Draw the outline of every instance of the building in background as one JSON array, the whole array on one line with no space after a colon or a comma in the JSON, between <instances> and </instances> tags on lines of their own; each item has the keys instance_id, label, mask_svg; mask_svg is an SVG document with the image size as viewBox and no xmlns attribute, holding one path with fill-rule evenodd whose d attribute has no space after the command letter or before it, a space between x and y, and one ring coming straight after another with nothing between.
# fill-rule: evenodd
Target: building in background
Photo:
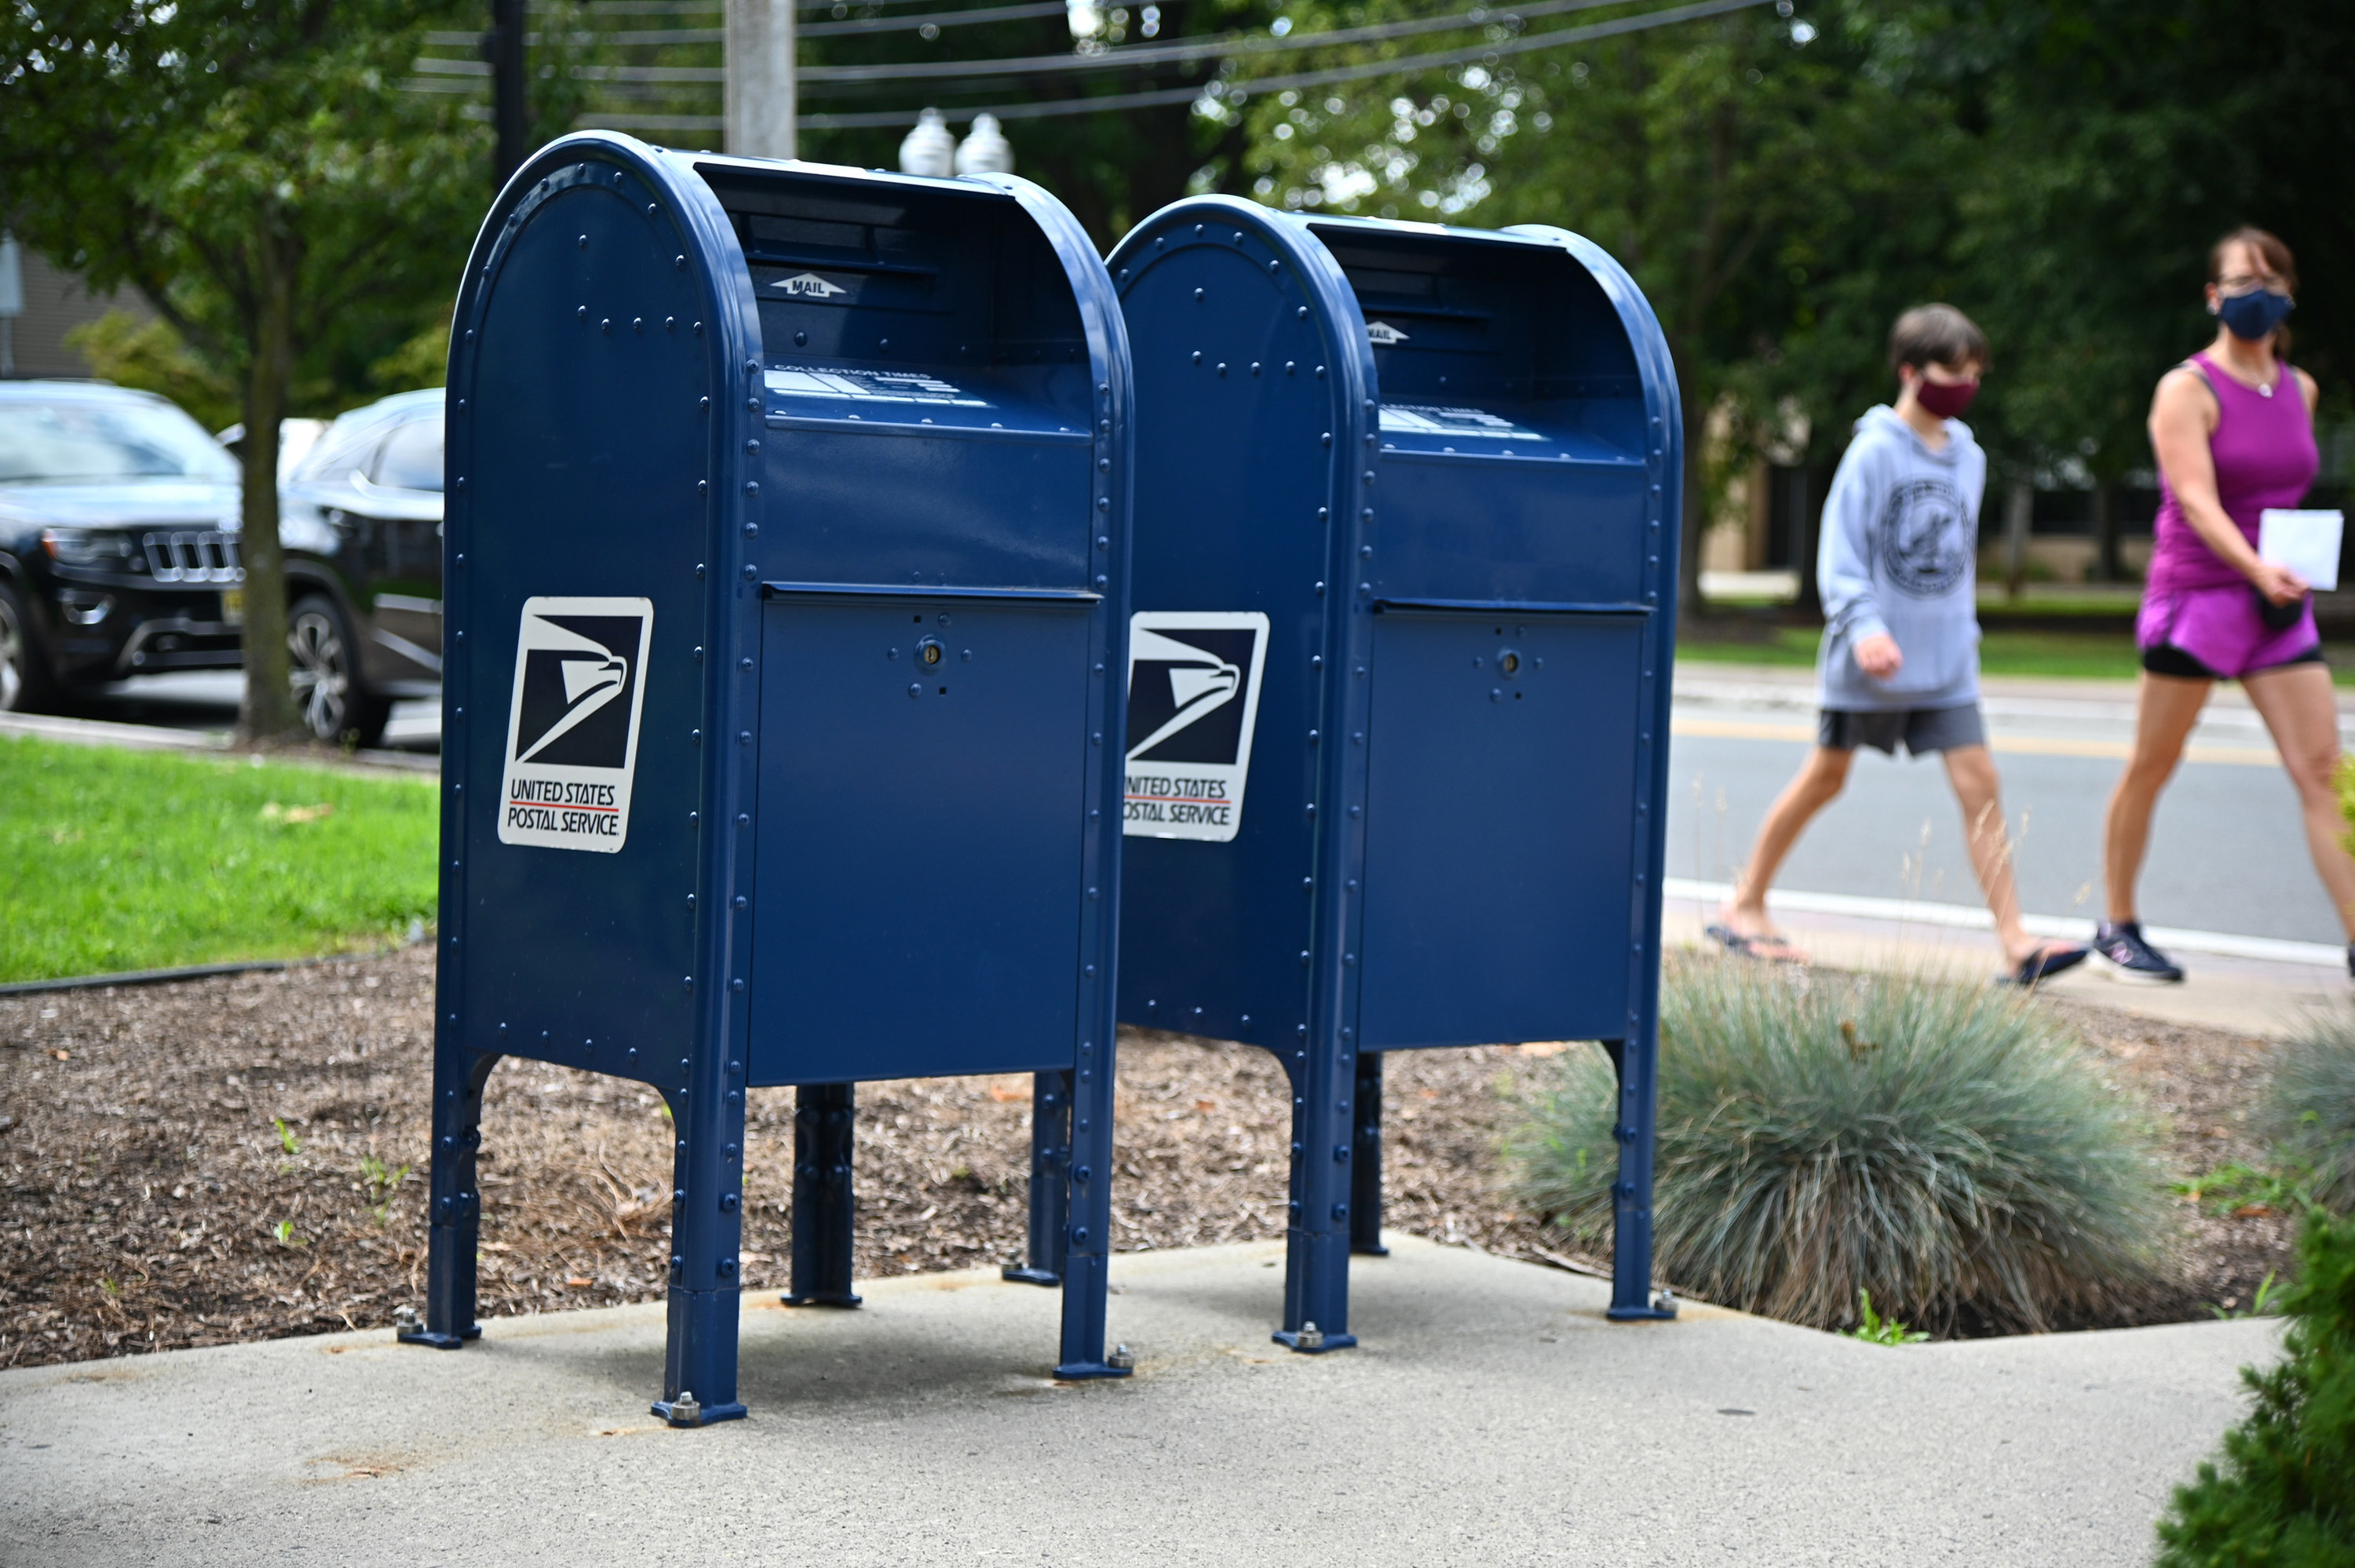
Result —
<instances>
[{"instance_id":1,"label":"building in background","mask_svg":"<svg viewBox=\"0 0 2355 1568\"><path fill-rule=\"evenodd\" d=\"M90 377L94 374L87 358L64 342L69 332L120 309L144 322L154 312L134 291L105 295L90 294L79 275L60 270L32 249L19 245L24 311L12 323L12 376L20 378Z\"/></svg>"}]
</instances>

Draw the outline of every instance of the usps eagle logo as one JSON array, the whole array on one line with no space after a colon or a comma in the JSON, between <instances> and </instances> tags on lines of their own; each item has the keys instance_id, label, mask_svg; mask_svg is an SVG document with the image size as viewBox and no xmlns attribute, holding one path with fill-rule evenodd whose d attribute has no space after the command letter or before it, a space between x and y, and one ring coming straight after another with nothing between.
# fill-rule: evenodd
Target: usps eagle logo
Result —
<instances>
[{"instance_id":1,"label":"usps eagle logo","mask_svg":"<svg viewBox=\"0 0 2355 1568\"><path fill-rule=\"evenodd\" d=\"M613 853L624 844L643 704L643 670L651 638L653 609L651 599L534 598L526 601L520 617L498 835L503 842Z\"/></svg>"},{"instance_id":2,"label":"usps eagle logo","mask_svg":"<svg viewBox=\"0 0 2355 1568\"><path fill-rule=\"evenodd\" d=\"M1132 617L1124 831L1130 835L1228 842L1239 830L1268 637L1269 618L1260 612L1140 612Z\"/></svg>"}]
</instances>

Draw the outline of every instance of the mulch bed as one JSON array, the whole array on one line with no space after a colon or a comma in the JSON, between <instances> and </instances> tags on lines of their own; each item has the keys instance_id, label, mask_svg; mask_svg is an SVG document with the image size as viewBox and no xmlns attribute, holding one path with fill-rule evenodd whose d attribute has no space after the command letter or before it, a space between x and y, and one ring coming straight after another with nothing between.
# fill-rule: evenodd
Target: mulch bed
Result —
<instances>
[{"instance_id":1,"label":"mulch bed","mask_svg":"<svg viewBox=\"0 0 2355 1568\"><path fill-rule=\"evenodd\" d=\"M0 1158L8 1194L0 1220L0 1367L389 1325L398 1306L421 1305L432 951L421 947L385 958L191 982L0 999ZM514 1060L494 1074L484 1123L482 1311L486 1317L659 1298L668 1255L670 1140L659 1097L639 1085ZM1255 1049L1150 1032L1123 1033L1114 1240L1123 1251L1282 1237L1289 1099L1274 1059ZM1018 1260L1025 1228L1029 1080L1010 1075L860 1086L858 1272L867 1277ZM1527 1258L1564 1249L1507 1194L1497 1149L1516 1118L1515 1098L1564 1046L1531 1045L1405 1053L1389 1057L1385 1109L1389 1228ZM2267 1060L2264 1043L2053 1002L2172 1126L2172 1160L2186 1173L2263 1157L2240 1118ZM2209 1215L2186 1210L2174 1291L2138 1320L2205 1317L2208 1303L2239 1304L2291 1257L2291 1225L2279 1214ZM747 1156L746 1286L784 1286L794 1096L771 1089L751 1096Z\"/></svg>"}]
</instances>

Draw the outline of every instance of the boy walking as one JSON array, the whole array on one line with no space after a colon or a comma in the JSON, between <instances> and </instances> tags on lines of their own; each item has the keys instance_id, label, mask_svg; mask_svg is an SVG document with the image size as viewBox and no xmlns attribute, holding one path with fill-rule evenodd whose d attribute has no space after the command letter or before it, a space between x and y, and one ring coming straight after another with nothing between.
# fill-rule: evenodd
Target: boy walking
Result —
<instances>
[{"instance_id":1,"label":"boy walking","mask_svg":"<svg viewBox=\"0 0 2355 1568\"><path fill-rule=\"evenodd\" d=\"M1952 305L1930 304L1906 311L1892 328L1889 355L1901 387L1895 406L1876 406L1859 420L1825 501L1817 573L1827 622L1818 658L1819 728L1817 747L1765 816L1745 872L1710 935L1732 952L1798 961L1805 957L1773 930L1764 904L1774 875L1806 827L1842 789L1858 745L1893 755L1902 741L1910 756L1940 753L1962 811L1972 863L1994 918L2009 979L2025 985L2075 966L2087 956L2082 946L2036 940L2021 926L2000 797L1979 708L1975 557L1987 460L1959 417L1974 397L1991 355L1981 330Z\"/></svg>"}]
</instances>

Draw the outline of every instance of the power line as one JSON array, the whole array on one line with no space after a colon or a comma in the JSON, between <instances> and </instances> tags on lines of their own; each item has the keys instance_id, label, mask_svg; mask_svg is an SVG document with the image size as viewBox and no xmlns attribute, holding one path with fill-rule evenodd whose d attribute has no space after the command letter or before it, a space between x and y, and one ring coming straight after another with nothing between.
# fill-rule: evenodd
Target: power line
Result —
<instances>
[{"instance_id":1,"label":"power line","mask_svg":"<svg viewBox=\"0 0 2355 1568\"><path fill-rule=\"evenodd\" d=\"M1226 84L1227 94L1238 99L1252 93L1323 86L1431 69L1456 64L1485 63L1497 57L1565 46L1737 11L1765 4L1768 0L1702 0L1697 3L1636 16L1467 48L1289 75L1243 80ZM952 110L958 116L987 111L1002 121L1066 116L1193 102L1206 96L1207 88L1188 88ZM808 129L855 129L901 126L915 122L912 111L805 115L799 122Z\"/></svg>"},{"instance_id":2,"label":"power line","mask_svg":"<svg viewBox=\"0 0 2355 1568\"><path fill-rule=\"evenodd\" d=\"M798 35L803 37L852 36L917 30L928 26L939 28L963 26L1068 16L1068 6L1060 0L1035 0L1029 3L957 10L938 11L888 17L798 24Z\"/></svg>"},{"instance_id":3,"label":"power line","mask_svg":"<svg viewBox=\"0 0 2355 1568\"><path fill-rule=\"evenodd\" d=\"M988 60L926 62L803 68L797 75L804 85L871 83L910 80L1031 75L1193 62L1371 42L1418 34L1489 25L1511 26L1521 19L1627 4L1627 0L1539 0L1526 6L1496 10L1478 5L1460 14L1277 37L1256 34L1227 34L1201 39L1109 49L1094 54L1069 54Z\"/></svg>"}]
</instances>

